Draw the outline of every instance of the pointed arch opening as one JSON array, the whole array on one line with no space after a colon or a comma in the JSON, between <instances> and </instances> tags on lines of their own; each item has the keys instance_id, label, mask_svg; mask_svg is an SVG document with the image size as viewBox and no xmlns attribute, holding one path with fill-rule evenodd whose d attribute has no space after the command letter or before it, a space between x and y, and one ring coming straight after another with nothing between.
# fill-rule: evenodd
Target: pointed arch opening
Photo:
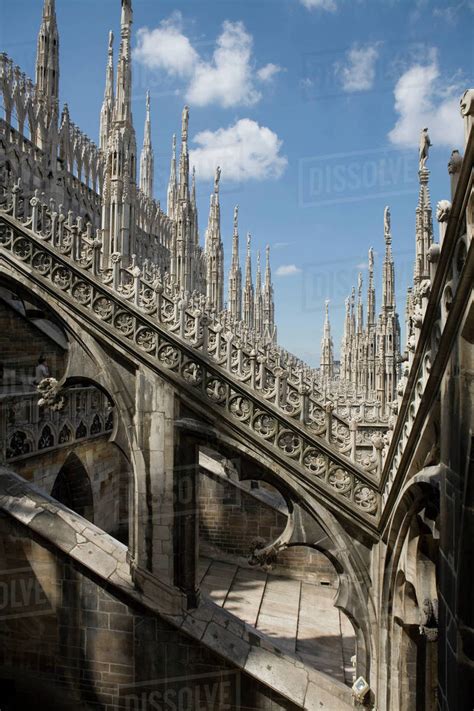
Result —
<instances>
[{"instance_id":1,"label":"pointed arch opening","mask_svg":"<svg viewBox=\"0 0 474 711\"><path fill-rule=\"evenodd\" d=\"M90 480L85 467L76 455L72 453L63 465L56 478L51 492L51 496L75 512L91 522L94 522L94 509L92 488Z\"/></svg>"}]
</instances>

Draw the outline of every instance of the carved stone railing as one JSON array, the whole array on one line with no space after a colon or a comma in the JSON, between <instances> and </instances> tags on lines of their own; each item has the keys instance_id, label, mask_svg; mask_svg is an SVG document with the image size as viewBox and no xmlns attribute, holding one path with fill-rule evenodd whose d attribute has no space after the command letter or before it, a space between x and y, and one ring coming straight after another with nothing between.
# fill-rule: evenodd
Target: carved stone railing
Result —
<instances>
[{"instance_id":1,"label":"carved stone railing","mask_svg":"<svg viewBox=\"0 0 474 711\"><path fill-rule=\"evenodd\" d=\"M121 298L151 314L168 330L189 343L193 348L205 351L223 369L235 379L251 388L263 400L275 406L286 415L296 420L312 434L325 439L329 445L354 462L359 463L371 474L380 474L380 459L373 444L356 436L362 410L358 408L357 416L351 415L349 422L336 413L331 401L321 393L313 371L281 348L265 342L246 328L243 323L232 320L228 311L218 313L211 309L204 295L183 293L152 263L146 260L139 269L133 260L131 266L123 267L120 254L113 254L109 263L103 268L100 235L95 240L89 224L84 230L83 221L69 212L67 216L56 210L53 203L45 204L36 195L30 200L23 200L18 186L3 195L4 212L21 221L41 239L75 262L101 282L114 290ZM369 408L364 413L366 425L378 414ZM119 332L122 326L118 322L113 324Z\"/></svg>"},{"instance_id":2,"label":"carved stone railing","mask_svg":"<svg viewBox=\"0 0 474 711\"><path fill-rule=\"evenodd\" d=\"M374 393L369 393L358 387L353 383L343 379L339 376L329 379L323 378L320 371L316 371L316 379L320 391L329 399L334 403L336 413L346 420L356 419L360 422L372 426L374 425L387 428L388 420L390 416L390 406L383 406Z\"/></svg>"},{"instance_id":3,"label":"carved stone railing","mask_svg":"<svg viewBox=\"0 0 474 711\"><path fill-rule=\"evenodd\" d=\"M473 227L472 221L474 138L474 131L471 131L452 205L447 201L438 204L438 220L440 224L440 243L433 243L429 251L430 279L421 283L416 294L419 306L414 318L413 331L409 334L407 346L407 358L402 367L402 377L397 387L398 401L394 406L388 432L384 438L382 485L384 516L388 514L403 481L412 457L416 443L439 391L445 368L453 346L463 313L471 297L474 280L474 250L472 237Z\"/></svg>"},{"instance_id":4,"label":"carved stone railing","mask_svg":"<svg viewBox=\"0 0 474 711\"><path fill-rule=\"evenodd\" d=\"M73 387L61 392L61 408L41 407L39 392L24 393L0 397L0 461L11 462L69 445L73 443L110 434L113 427L113 410L112 405L104 393L94 387Z\"/></svg>"},{"instance_id":5,"label":"carved stone railing","mask_svg":"<svg viewBox=\"0 0 474 711\"><path fill-rule=\"evenodd\" d=\"M369 474L354 461L357 448L357 423L348 424L333 415L331 402L324 406L315 400L301 368L295 372L281 365L282 358L279 350L260 347L250 335L238 327L234 332L226 326L225 317L206 311L201 296L176 294L151 264L143 274L135 265L122 269L119 255L113 255L111 268L101 269L101 242L82 231L80 223L56 212L35 197L26 206L17 187L0 213L0 252L10 257L16 268L25 269L32 279L45 283L58 299L62 298L115 340L152 365L196 399L241 427L294 471L301 480L314 486L343 508L348 507L366 519L375 517L380 506L375 474L380 463L376 452L368 464Z\"/></svg>"}]
</instances>

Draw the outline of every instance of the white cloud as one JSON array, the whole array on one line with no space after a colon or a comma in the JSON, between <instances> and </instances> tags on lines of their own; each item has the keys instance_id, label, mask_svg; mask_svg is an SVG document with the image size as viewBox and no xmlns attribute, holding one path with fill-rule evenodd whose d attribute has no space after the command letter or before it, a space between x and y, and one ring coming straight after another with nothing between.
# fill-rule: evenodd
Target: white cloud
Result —
<instances>
[{"instance_id":1,"label":"white cloud","mask_svg":"<svg viewBox=\"0 0 474 711\"><path fill-rule=\"evenodd\" d=\"M459 97L462 92L461 87L443 80L440 75L436 54L432 52L432 58L429 63L412 65L399 79L394 89L395 103L395 110L399 116L395 125L388 135L391 142L399 147L413 147L418 145L421 128L428 126L429 134L434 146L441 145L451 147L462 144L463 136L463 127L459 112Z\"/></svg>"},{"instance_id":2,"label":"white cloud","mask_svg":"<svg viewBox=\"0 0 474 711\"><path fill-rule=\"evenodd\" d=\"M276 272L276 276L283 276L281 277L291 276L299 274L302 270L294 264L289 264L287 265L282 265L277 268Z\"/></svg>"},{"instance_id":3,"label":"white cloud","mask_svg":"<svg viewBox=\"0 0 474 711\"><path fill-rule=\"evenodd\" d=\"M261 180L280 177L286 168L287 159L279 154L282 143L277 134L253 120L246 118L238 121L233 125L226 128L221 128L214 132L209 130L198 133L193 140L199 146L190 152L190 163L195 166L199 177L206 179L213 177L217 164L221 167L224 180L237 181L242 181L250 179Z\"/></svg>"},{"instance_id":4,"label":"white cloud","mask_svg":"<svg viewBox=\"0 0 474 711\"><path fill-rule=\"evenodd\" d=\"M457 21L457 17L459 6L449 6L445 7L439 8L434 8L433 13L434 17L440 18L444 22L450 25L455 25Z\"/></svg>"},{"instance_id":5,"label":"white cloud","mask_svg":"<svg viewBox=\"0 0 474 711\"><path fill-rule=\"evenodd\" d=\"M271 81L275 75L282 71L282 67L272 63L270 63L258 70L257 75L261 81L266 82Z\"/></svg>"},{"instance_id":6,"label":"white cloud","mask_svg":"<svg viewBox=\"0 0 474 711\"><path fill-rule=\"evenodd\" d=\"M474 11L474 2L471 0L464 0L454 5L442 7L444 6L434 8L433 15L438 18L443 22L453 26L457 24L462 10L465 9L472 12Z\"/></svg>"},{"instance_id":7,"label":"white cloud","mask_svg":"<svg viewBox=\"0 0 474 711\"><path fill-rule=\"evenodd\" d=\"M337 6L335 0L301 0L302 4L309 9L320 9L333 12L337 9Z\"/></svg>"},{"instance_id":8,"label":"white cloud","mask_svg":"<svg viewBox=\"0 0 474 711\"><path fill-rule=\"evenodd\" d=\"M217 45L211 62L199 61L186 94L187 101L199 106L215 103L225 107L234 106L238 104L251 105L256 103L262 95L255 88L252 78L252 66L251 61L253 38L246 30L242 22L233 22L225 21L223 25L223 31L217 40Z\"/></svg>"},{"instance_id":9,"label":"white cloud","mask_svg":"<svg viewBox=\"0 0 474 711\"><path fill-rule=\"evenodd\" d=\"M375 67L379 52L379 44L375 43L364 46L353 45L346 54L346 61L335 65L336 73L339 77L344 91L349 92L354 92L368 90L372 88L375 78Z\"/></svg>"},{"instance_id":10,"label":"white cloud","mask_svg":"<svg viewBox=\"0 0 474 711\"><path fill-rule=\"evenodd\" d=\"M137 35L137 46L134 51L135 59L151 69L162 69L175 76L188 76L192 75L199 57L186 36L182 33L182 16L180 12L175 12L168 19L163 21L157 28L150 30L145 27L138 30Z\"/></svg>"},{"instance_id":11,"label":"white cloud","mask_svg":"<svg viewBox=\"0 0 474 711\"><path fill-rule=\"evenodd\" d=\"M183 32L182 13L176 12L154 29L142 28L138 30L137 37L138 43L134 53L135 59L150 69L160 69L175 77L179 76L185 81L184 92L187 103L199 106L216 104L226 108L241 105L253 105L260 100L261 94L256 85L256 81L269 82L281 69L278 65L270 63L258 69L253 58L253 36L247 32L243 22L224 21L221 33L218 37L211 59L207 60L198 53L187 36Z\"/></svg>"},{"instance_id":12,"label":"white cloud","mask_svg":"<svg viewBox=\"0 0 474 711\"><path fill-rule=\"evenodd\" d=\"M368 269L368 265L369 266L367 262L361 262L356 265L356 268L359 270L364 270Z\"/></svg>"}]
</instances>

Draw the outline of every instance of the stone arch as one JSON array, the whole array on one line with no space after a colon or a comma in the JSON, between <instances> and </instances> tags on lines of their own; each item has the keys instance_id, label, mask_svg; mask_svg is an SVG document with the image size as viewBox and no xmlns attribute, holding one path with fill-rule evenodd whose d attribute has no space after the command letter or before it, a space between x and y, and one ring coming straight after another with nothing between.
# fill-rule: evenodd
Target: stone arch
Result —
<instances>
[{"instance_id":1,"label":"stone arch","mask_svg":"<svg viewBox=\"0 0 474 711\"><path fill-rule=\"evenodd\" d=\"M288 491L281 495L278 487L260 478L257 486L248 467L242 466L241 479L236 476L240 461L223 458L207 447L200 452L198 493L199 529L199 570L201 587L204 596L210 596L239 619L244 619L260 633L267 635L276 644L288 645L306 664L350 686L353 680L352 658L356 651L356 630L351 618L339 603L339 587L348 585L340 562L315 543L290 541L295 531L294 505ZM269 623L269 615L277 622L274 630Z\"/></svg>"},{"instance_id":2,"label":"stone arch","mask_svg":"<svg viewBox=\"0 0 474 711\"><path fill-rule=\"evenodd\" d=\"M348 616L355 631L357 642L357 674L370 678L371 672L371 660L376 658L376 641L373 629L376 623L375 605L372 593L372 583L368 569L368 552L372 541L363 537L357 546L357 539L361 537L356 530L348 530L326 506L312 497L288 476L285 469L266 457L266 453L254 451L251 445L222 430L206 425L191 418L189 414L175 423L179 429L191 433L198 440L231 458L237 453L243 459L251 460L259 472L248 476L240 470L239 479L255 479L267 481L275 486L289 504L292 518L279 540L284 536L286 544L297 541L305 545L313 545L317 541L320 549L331 561L339 572L340 582L338 593L334 604Z\"/></svg>"},{"instance_id":3,"label":"stone arch","mask_svg":"<svg viewBox=\"0 0 474 711\"><path fill-rule=\"evenodd\" d=\"M116 364L111 361L109 353L85 331L78 329L78 322L58 304L52 317L56 326L64 333L68 349L65 356L65 364L60 373L61 377L60 385L62 393L73 391L75 386L91 386L105 395L112 405L106 417L101 417L102 433L106 433L109 442L118 448L121 456L120 475L121 502L120 503L121 529L117 537L133 546L133 525L129 526L129 491L134 491L134 484L139 478L131 453L133 438L133 429L131 415L134 401L133 380L134 366L120 358ZM0 264L0 280L3 286L30 303L37 303L46 313L51 308L44 297L40 287L28 281L27 277L10 269L6 265ZM64 445L73 440L80 419L72 420L65 411L61 411L64 415L64 420L55 435L57 441ZM26 431L21 433L21 440L16 439L8 445L10 457L22 456L27 450L31 451L35 446L30 434ZM95 507L94 515L96 522L100 512L100 500L94 501ZM84 421L82 429L85 435L90 432L88 423Z\"/></svg>"},{"instance_id":4,"label":"stone arch","mask_svg":"<svg viewBox=\"0 0 474 711\"><path fill-rule=\"evenodd\" d=\"M71 453L61 468L52 487L51 496L91 522L94 520L94 506L91 482L87 472L84 466L76 454Z\"/></svg>"}]
</instances>

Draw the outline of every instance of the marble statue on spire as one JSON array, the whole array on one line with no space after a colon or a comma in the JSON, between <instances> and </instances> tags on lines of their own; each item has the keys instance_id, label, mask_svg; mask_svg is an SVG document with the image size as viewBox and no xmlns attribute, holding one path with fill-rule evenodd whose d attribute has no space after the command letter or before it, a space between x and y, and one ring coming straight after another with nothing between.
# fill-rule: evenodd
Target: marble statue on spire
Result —
<instances>
[{"instance_id":1,"label":"marble statue on spire","mask_svg":"<svg viewBox=\"0 0 474 711\"><path fill-rule=\"evenodd\" d=\"M182 116L182 141L183 143L187 143L188 138L189 116L189 108L186 104L183 109Z\"/></svg>"},{"instance_id":2,"label":"marble statue on spire","mask_svg":"<svg viewBox=\"0 0 474 711\"><path fill-rule=\"evenodd\" d=\"M391 230L391 222L390 209L387 205L384 210L384 234L386 235L390 234Z\"/></svg>"},{"instance_id":3,"label":"marble statue on spire","mask_svg":"<svg viewBox=\"0 0 474 711\"><path fill-rule=\"evenodd\" d=\"M214 187L214 192L217 193L219 192L219 185L221 174L221 169L218 165L215 172Z\"/></svg>"},{"instance_id":4,"label":"marble statue on spire","mask_svg":"<svg viewBox=\"0 0 474 711\"><path fill-rule=\"evenodd\" d=\"M421 131L419 149L419 169L420 171L426 168L426 161L429 155L429 149L432 145L428 133L428 128L424 127Z\"/></svg>"}]
</instances>

